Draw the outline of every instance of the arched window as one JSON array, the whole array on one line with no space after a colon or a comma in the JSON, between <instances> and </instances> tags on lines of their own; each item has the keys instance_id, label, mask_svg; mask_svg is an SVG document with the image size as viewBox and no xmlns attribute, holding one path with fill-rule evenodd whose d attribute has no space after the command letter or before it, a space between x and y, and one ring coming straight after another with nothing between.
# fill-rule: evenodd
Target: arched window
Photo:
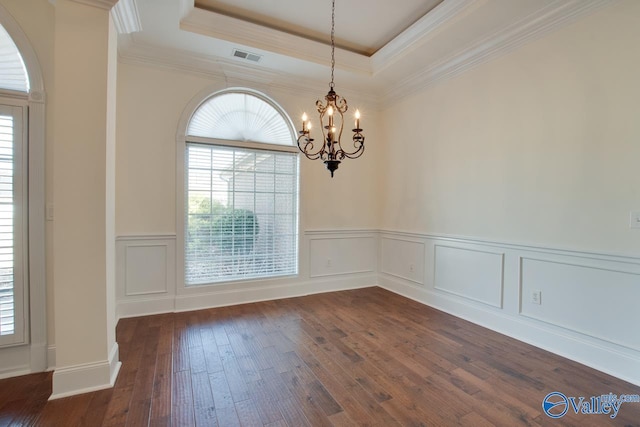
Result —
<instances>
[{"instance_id":1,"label":"arched window","mask_svg":"<svg viewBox=\"0 0 640 427\"><path fill-rule=\"evenodd\" d=\"M17 47L12 39L3 26L0 25L0 89L12 90L25 93L29 93L29 81L25 65Z\"/></svg>"},{"instance_id":2,"label":"arched window","mask_svg":"<svg viewBox=\"0 0 640 427\"><path fill-rule=\"evenodd\" d=\"M214 94L197 108L188 123L185 148L184 269L186 286L298 274L298 151L295 142L293 126L284 112L272 101L263 95L253 91L236 89Z\"/></svg>"},{"instance_id":3,"label":"arched window","mask_svg":"<svg viewBox=\"0 0 640 427\"><path fill-rule=\"evenodd\" d=\"M29 90L29 79L21 56L14 42L4 27L0 26L0 346L22 344L27 342L27 269L28 265L27 238L28 211L27 196L27 134L26 130L27 112L27 102L15 93L19 91L26 100Z\"/></svg>"}]
</instances>

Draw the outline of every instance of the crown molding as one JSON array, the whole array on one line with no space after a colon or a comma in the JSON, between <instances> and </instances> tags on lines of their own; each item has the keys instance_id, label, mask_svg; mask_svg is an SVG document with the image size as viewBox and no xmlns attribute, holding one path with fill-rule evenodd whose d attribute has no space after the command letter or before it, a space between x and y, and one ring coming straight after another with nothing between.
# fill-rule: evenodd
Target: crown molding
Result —
<instances>
[{"instance_id":1,"label":"crown molding","mask_svg":"<svg viewBox=\"0 0 640 427\"><path fill-rule=\"evenodd\" d=\"M128 34L142 31L142 26L136 2L136 0L119 0L111 12L117 32L120 34Z\"/></svg>"},{"instance_id":2,"label":"crown molding","mask_svg":"<svg viewBox=\"0 0 640 427\"><path fill-rule=\"evenodd\" d=\"M432 36L433 32L457 18L489 4L489 0L447 0L371 57L337 49L339 69L357 71L351 85L359 89L341 90L343 95L356 98L378 109L385 103L394 101L445 79L454 77L480 64L501 56L604 7L615 3L620 0L553 0L512 24L506 24L485 36L414 73L401 75L389 82L381 75L378 79L376 73L393 63L397 66ZM271 70L259 65L239 62L231 58L224 58L139 42L133 34L122 34L119 39L119 59L124 63L156 66L171 70L198 75L211 79L248 85L259 85L313 97L324 92L326 83L308 76L304 77L284 71ZM265 49L326 66L327 45L218 14L194 8L194 0L178 0L181 12L187 16L180 24L181 28L260 49ZM350 62L342 57L343 54L355 62Z\"/></svg>"},{"instance_id":3,"label":"crown molding","mask_svg":"<svg viewBox=\"0 0 640 427\"><path fill-rule=\"evenodd\" d=\"M264 50L324 65L329 61L329 45L245 21L206 10L192 7L187 14L180 22L180 28L184 30ZM336 47L336 68L360 74L371 75L371 65L369 57ZM188 6L184 2L180 5L182 11L188 10Z\"/></svg>"},{"instance_id":4,"label":"crown molding","mask_svg":"<svg viewBox=\"0 0 640 427\"><path fill-rule=\"evenodd\" d=\"M72 1L90 6L99 8L107 10L111 10L118 1L119 0L70 0Z\"/></svg>"},{"instance_id":5,"label":"crown molding","mask_svg":"<svg viewBox=\"0 0 640 427\"><path fill-rule=\"evenodd\" d=\"M184 53L183 51L156 46L149 45L136 42L130 33L119 37L118 44L118 62L126 64L158 67L169 71L184 72L194 75L214 80L220 80L224 81L224 75L217 59L206 58L197 56L192 53Z\"/></svg>"},{"instance_id":6,"label":"crown molding","mask_svg":"<svg viewBox=\"0 0 640 427\"><path fill-rule=\"evenodd\" d=\"M588 2L583 0L558 0L513 24L499 30L463 50L459 51L430 67L426 68L395 83L389 90L382 94L382 102L392 102L444 79L451 78L464 72L478 65L511 52L526 44L575 21L582 16L587 15L619 1L620 0L593 0Z\"/></svg>"},{"instance_id":7,"label":"crown molding","mask_svg":"<svg viewBox=\"0 0 640 427\"><path fill-rule=\"evenodd\" d=\"M320 98L326 92L327 81L304 78L279 71L270 71L260 67L256 67L229 59L213 58L202 55L200 56L178 50L144 44L136 42L130 34L120 37L118 57L120 63L126 64L160 68L170 71L181 73L186 73L218 82L227 86L247 86L260 89L267 88L298 95L307 96L313 100ZM372 91L341 89L341 95L347 98L355 98L376 109L380 108L380 98Z\"/></svg>"},{"instance_id":8,"label":"crown molding","mask_svg":"<svg viewBox=\"0 0 640 427\"><path fill-rule=\"evenodd\" d=\"M399 59L404 56L425 40L427 36L445 24L468 8L481 1L486 3L486 0L451 0L443 2L412 25L395 38L389 42L370 57L372 71L374 75L387 68Z\"/></svg>"}]
</instances>

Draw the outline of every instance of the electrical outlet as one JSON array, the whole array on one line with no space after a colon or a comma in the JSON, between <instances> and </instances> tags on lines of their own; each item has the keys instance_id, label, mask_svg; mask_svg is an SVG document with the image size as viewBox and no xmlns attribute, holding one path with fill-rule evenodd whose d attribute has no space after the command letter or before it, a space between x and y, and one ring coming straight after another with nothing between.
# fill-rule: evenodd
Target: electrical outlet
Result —
<instances>
[{"instance_id":1,"label":"electrical outlet","mask_svg":"<svg viewBox=\"0 0 640 427\"><path fill-rule=\"evenodd\" d=\"M414 266L415 265L411 264L409 266L409 270L412 274L414 271Z\"/></svg>"},{"instance_id":2,"label":"electrical outlet","mask_svg":"<svg viewBox=\"0 0 640 427\"><path fill-rule=\"evenodd\" d=\"M532 290L530 296L530 300L532 304L541 305L541 291L539 290Z\"/></svg>"},{"instance_id":3,"label":"electrical outlet","mask_svg":"<svg viewBox=\"0 0 640 427\"><path fill-rule=\"evenodd\" d=\"M331 268L332 264L331 259L327 259L326 262L326 266L327 268Z\"/></svg>"}]
</instances>

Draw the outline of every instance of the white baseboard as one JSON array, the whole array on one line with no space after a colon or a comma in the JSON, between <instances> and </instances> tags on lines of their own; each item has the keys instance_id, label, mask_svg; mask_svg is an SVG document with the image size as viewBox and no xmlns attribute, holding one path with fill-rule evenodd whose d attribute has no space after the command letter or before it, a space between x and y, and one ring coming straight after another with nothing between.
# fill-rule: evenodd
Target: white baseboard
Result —
<instances>
[{"instance_id":1,"label":"white baseboard","mask_svg":"<svg viewBox=\"0 0 640 427\"><path fill-rule=\"evenodd\" d=\"M518 315L512 315L485 305L471 303L452 296L428 289L422 286L416 286L386 275L379 277L379 286L390 291L463 319L577 362L640 386L640 355L637 351L595 338L583 335Z\"/></svg>"},{"instance_id":2,"label":"white baseboard","mask_svg":"<svg viewBox=\"0 0 640 427\"><path fill-rule=\"evenodd\" d=\"M175 311L175 296L171 295L172 296L161 296L151 297L129 300L121 300L117 302L117 315L118 319L123 318L142 316L173 312Z\"/></svg>"},{"instance_id":3,"label":"white baseboard","mask_svg":"<svg viewBox=\"0 0 640 427\"><path fill-rule=\"evenodd\" d=\"M52 400L89 392L110 388L114 386L121 364L119 357L118 345L116 342L110 352L108 360L65 367L56 369L53 375L53 392L49 399Z\"/></svg>"},{"instance_id":4,"label":"white baseboard","mask_svg":"<svg viewBox=\"0 0 640 427\"><path fill-rule=\"evenodd\" d=\"M27 344L0 348L0 379L2 379L30 374L35 372L39 372L40 366L40 361L36 353L43 350L42 346L34 346ZM31 363L37 363L34 365Z\"/></svg>"},{"instance_id":5,"label":"white baseboard","mask_svg":"<svg viewBox=\"0 0 640 427\"><path fill-rule=\"evenodd\" d=\"M0 370L0 380L3 379L9 378L26 375L30 374L33 372L29 369L21 368L22 369L17 369L14 367L12 367L6 370Z\"/></svg>"},{"instance_id":6,"label":"white baseboard","mask_svg":"<svg viewBox=\"0 0 640 427\"><path fill-rule=\"evenodd\" d=\"M202 294L182 295L176 297L176 308L177 312L250 303L264 301L302 296L321 293L362 288L376 286L378 277L374 274L364 276L329 278L285 285L258 287L240 290L229 290L218 292Z\"/></svg>"},{"instance_id":7,"label":"white baseboard","mask_svg":"<svg viewBox=\"0 0 640 427\"><path fill-rule=\"evenodd\" d=\"M123 318L174 312L180 312L217 307L227 306L301 296L320 293L369 287L377 285L377 274L371 274L354 276L350 275L332 277L278 285L257 285L251 288L235 289L226 289L218 291L208 289L202 292L185 294L174 296L166 296L122 301L118 301L118 318Z\"/></svg>"}]
</instances>

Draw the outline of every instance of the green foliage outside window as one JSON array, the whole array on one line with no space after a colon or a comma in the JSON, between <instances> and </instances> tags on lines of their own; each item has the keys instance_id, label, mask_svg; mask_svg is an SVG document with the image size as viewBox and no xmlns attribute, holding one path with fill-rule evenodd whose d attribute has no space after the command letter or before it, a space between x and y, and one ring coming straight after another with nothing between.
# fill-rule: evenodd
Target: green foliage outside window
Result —
<instances>
[{"instance_id":1,"label":"green foliage outside window","mask_svg":"<svg viewBox=\"0 0 640 427\"><path fill-rule=\"evenodd\" d=\"M228 209L215 219L214 224L214 231L216 235L216 244L220 250L226 253L238 254L243 255L251 252L259 232L259 227L257 219L251 210L243 209Z\"/></svg>"},{"instance_id":2,"label":"green foliage outside window","mask_svg":"<svg viewBox=\"0 0 640 427\"><path fill-rule=\"evenodd\" d=\"M189 208L188 233L190 237L190 249L202 253L210 253L214 251L221 255L245 255L251 253L259 233L259 226L258 221L253 211L246 209L236 209L228 208L219 202L208 198L191 196L189 200Z\"/></svg>"}]
</instances>

